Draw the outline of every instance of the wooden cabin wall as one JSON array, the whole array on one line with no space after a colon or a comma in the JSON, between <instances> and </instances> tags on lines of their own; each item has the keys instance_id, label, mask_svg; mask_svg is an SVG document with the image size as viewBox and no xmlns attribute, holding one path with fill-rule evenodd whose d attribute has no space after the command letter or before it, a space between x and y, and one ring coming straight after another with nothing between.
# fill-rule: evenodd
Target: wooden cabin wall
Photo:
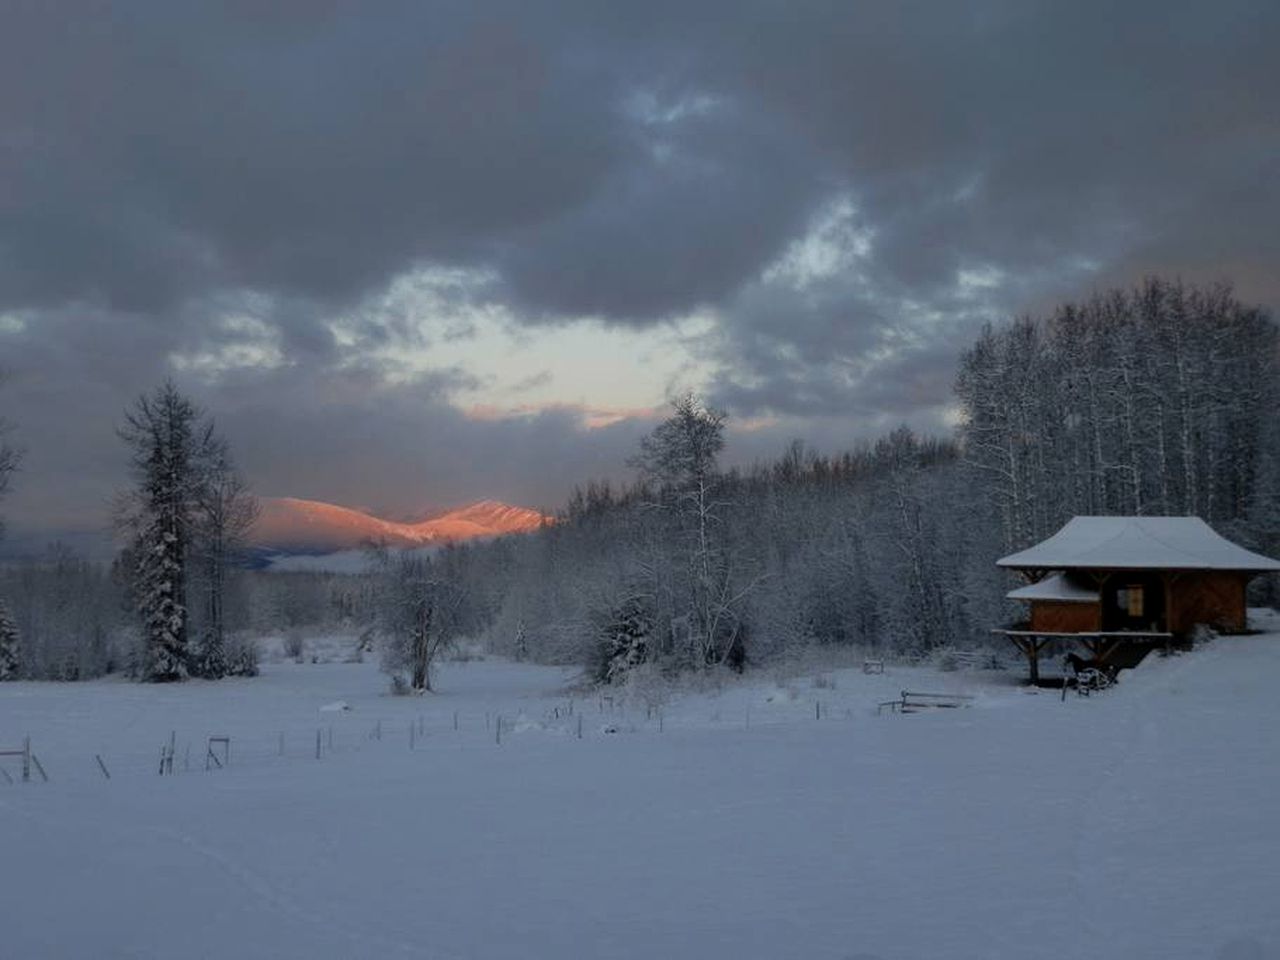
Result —
<instances>
[{"instance_id":1,"label":"wooden cabin wall","mask_svg":"<svg viewBox=\"0 0 1280 960\"><path fill-rule=\"evenodd\" d=\"M1169 585L1169 629L1176 634L1187 634L1198 624L1207 624L1222 632L1242 632L1246 627L1246 589L1248 577L1242 574L1227 572L1182 573L1171 578Z\"/></svg>"},{"instance_id":2,"label":"wooden cabin wall","mask_svg":"<svg viewBox=\"0 0 1280 960\"><path fill-rule=\"evenodd\" d=\"M1036 600L1031 603L1031 618L1030 626L1032 630L1052 633L1063 632L1088 632L1100 630L1100 610L1097 603Z\"/></svg>"}]
</instances>

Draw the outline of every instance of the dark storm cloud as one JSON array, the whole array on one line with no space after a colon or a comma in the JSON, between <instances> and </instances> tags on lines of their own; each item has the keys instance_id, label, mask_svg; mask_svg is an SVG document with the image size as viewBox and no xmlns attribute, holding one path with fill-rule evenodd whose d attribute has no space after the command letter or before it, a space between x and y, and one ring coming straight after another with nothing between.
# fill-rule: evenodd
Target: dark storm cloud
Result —
<instances>
[{"instance_id":1,"label":"dark storm cloud","mask_svg":"<svg viewBox=\"0 0 1280 960\"><path fill-rule=\"evenodd\" d=\"M717 318L703 356L718 372L709 390L737 414L803 417L831 435L831 417L936 422L948 396L953 358L980 323L1157 271L1236 282L1245 299L1279 305L1280 126L1275 99L1280 5L1263 2L980 2L431 3L12 3L0 21L0 363L14 378L1 399L31 452L26 474L66 479L18 486L32 516L59 517L58 497L87 511L119 464L109 426L129 398L175 369L226 421L261 487L418 508L421 489L485 492L543 501L620 452L622 430L585 432L561 413L497 424L466 420L446 399L465 370L387 379L397 349L470 336L465 307L487 302L534 327L586 315L639 328L700 309ZM433 328L415 310L381 304L389 283L417 268L460 269L485 280L442 293L457 308ZM766 270L839 204L854 228L837 269L807 277ZM326 456L358 449L325 489Z\"/></svg>"},{"instance_id":2,"label":"dark storm cloud","mask_svg":"<svg viewBox=\"0 0 1280 960\"><path fill-rule=\"evenodd\" d=\"M515 296L533 308L641 324L721 302L774 255L783 240L801 229L829 184L814 176L814 158L781 128L732 103L712 101L701 104L679 101L650 103L642 109L675 113L674 119L635 117L635 141L627 157L587 203L553 222L537 226L504 250L499 262Z\"/></svg>"},{"instance_id":3,"label":"dark storm cloud","mask_svg":"<svg viewBox=\"0 0 1280 960\"><path fill-rule=\"evenodd\" d=\"M4 275L11 299L38 304L95 294L113 308L164 309L189 296L225 287L259 289L339 302L368 291L419 259L469 260L505 231L544 220L581 201L609 169L621 144L608 78L575 63L505 18L460 5L393 9L373 19L356 7L335 6L320 16L308 4L263 24L254 5L135 4L71 10L56 4L19 5L0 39L0 74L6 121Z\"/></svg>"}]
</instances>

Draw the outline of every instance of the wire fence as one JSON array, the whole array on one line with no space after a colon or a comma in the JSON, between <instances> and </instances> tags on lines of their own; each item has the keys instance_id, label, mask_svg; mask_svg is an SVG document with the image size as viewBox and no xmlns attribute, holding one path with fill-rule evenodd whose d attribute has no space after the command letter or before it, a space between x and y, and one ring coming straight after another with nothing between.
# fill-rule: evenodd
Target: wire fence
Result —
<instances>
[{"instance_id":1,"label":"wire fence","mask_svg":"<svg viewBox=\"0 0 1280 960\"><path fill-rule=\"evenodd\" d=\"M351 710L320 714L315 722L268 729L174 729L156 739L123 741L123 733L94 749L67 745L65 734L53 747L37 755L29 737L17 748L8 750L0 732L0 787L36 782L64 783L213 774L226 770L265 770L294 763L336 761L358 754L428 751L446 746L513 745L533 738L570 740L596 739L621 734L661 734L674 730L739 728L750 729L852 718L858 710L846 703L818 697L783 698L777 702L727 702L671 711L667 702L641 701L608 694L546 702L533 712L527 706L479 711L437 711L370 717Z\"/></svg>"}]
</instances>

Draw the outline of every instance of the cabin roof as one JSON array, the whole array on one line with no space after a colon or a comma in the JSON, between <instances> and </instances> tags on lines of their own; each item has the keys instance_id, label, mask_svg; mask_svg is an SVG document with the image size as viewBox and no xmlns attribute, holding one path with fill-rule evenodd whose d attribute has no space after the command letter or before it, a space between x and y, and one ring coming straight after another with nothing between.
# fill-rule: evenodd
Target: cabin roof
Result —
<instances>
[{"instance_id":1,"label":"cabin roof","mask_svg":"<svg viewBox=\"0 0 1280 960\"><path fill-rule=\"evenodd\" d=\"M1222 537L1198 517L1145 516L1141 517L1085 517L1074 517L1056 533L1041 543L996 561L999 567L1027 569L1154 569L1262 571L1280 570L1280 562L1245 549Z\"/></svg>"},{"instance_id":2,"label":"cabin roof","mask_svg":"<svg viewBox=\"0 0 1280 960\"><path fill-rule=\"evenodd\" d=\"M1099 591L1082 585L1070 579L1064 574L1058 573L1031 584L1015 589L1007 594L1007 598L1021 600L1041 600L1063 602L1096 603L1100 600Z\"/></svg>"}]
</instances>

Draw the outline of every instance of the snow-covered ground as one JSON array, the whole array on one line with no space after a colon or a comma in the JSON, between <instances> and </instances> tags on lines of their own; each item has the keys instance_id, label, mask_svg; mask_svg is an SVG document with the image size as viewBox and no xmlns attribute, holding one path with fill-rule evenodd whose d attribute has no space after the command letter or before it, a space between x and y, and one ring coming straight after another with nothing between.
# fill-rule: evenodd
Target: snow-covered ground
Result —
<instances>
[{"instance_id":1,"label":"snow-covered ground","mask_svg":"<svg viewBox=\"0 0 1280 960\"><path fill-rule=\"evenodd\" d=\"M259 679L166 687L104 681L77 685L7 684L0 688L0 750L30 738L52 781L10 785L0 776L0 956L19 958L767 958L919 960L926 958L1198 958L1248 960L1280 957L1280 634L1221 639L1190 655L1150 660L1110 692L1087 699L1020 690L1004 675L892 668L882 677L844 670L782 682L755 677L713 690L612 702L569 693L572 672L492 661L444 665L434 696L393 699L374 663L268 663ZM976 693L971 709L877 716L874 705L905 688ZM231 736L231 767L204 772L205 737ZM160 748L175 734L175 776L157 776Z\"/></svg>"}]
</instances>

